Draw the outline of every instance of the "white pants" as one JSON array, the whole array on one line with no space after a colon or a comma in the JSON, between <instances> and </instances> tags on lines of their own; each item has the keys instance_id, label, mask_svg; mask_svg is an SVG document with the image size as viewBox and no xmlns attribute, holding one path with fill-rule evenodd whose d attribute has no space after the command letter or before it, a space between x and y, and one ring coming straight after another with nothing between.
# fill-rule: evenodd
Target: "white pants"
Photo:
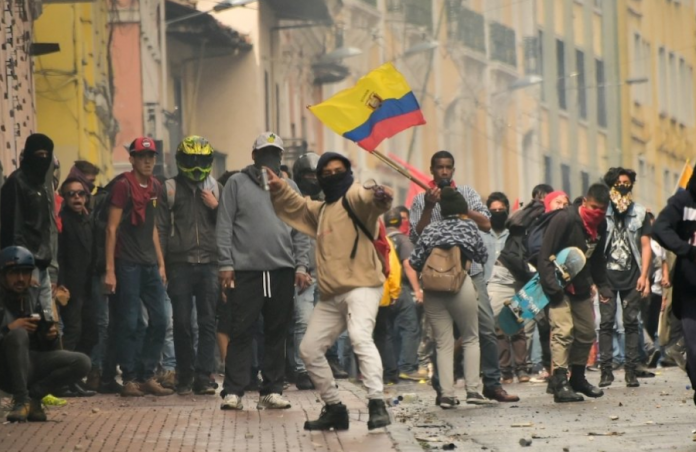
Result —
<instances>
[{"instance_id":1,"label":"white pants","mask_svg":"<svg viewBox=\"0 0 696 452\"><path fill-rule=\"evenodd\" d=\"M300 355L305 364L309 376L326 404L332 404L340 402L339 392L334 383L332 372L325 357L325 353L343 331L347 329L354 353L357 355L359 366L368 395L368 399L379 399L383 398L382 364L380 356L373 340L375 321L383 291L382 286L373 288L357 288L327 301L319 301L313 311L304 337L300 346Z\"/></svg>"}]
</instances>

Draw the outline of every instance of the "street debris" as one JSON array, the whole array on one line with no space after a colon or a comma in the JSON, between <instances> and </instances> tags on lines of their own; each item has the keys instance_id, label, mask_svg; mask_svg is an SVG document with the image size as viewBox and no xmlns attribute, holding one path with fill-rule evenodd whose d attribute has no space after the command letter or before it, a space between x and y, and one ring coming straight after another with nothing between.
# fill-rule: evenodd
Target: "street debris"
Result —
<instances>
[{"instance_id":1,"label":"street debris","mask_svg":"<svg viewBox=\"0 0 696 452\"><path fill-rule=\"evenodd\" d=\"M619 418L619 416L615 415L611 415L610 418L613 421L618 420Z\"/></svg>"},{"instance_id":2,"label":"street debris","mask_svg":"<svg viewBox=\"0 0 696 452\"><path fill-rule=\"evenodd\" d=\"M590 432L586 435L591 436L622 436L626 433L624 432L608 431L610 432Z\"/></svg>"},{"instance_id":3,"label":"street debris","mask_svg":"<svg viewBox=\"0 0 696 452\"><path fill-rule=\"evenodd\" d=\"M531 439L521 438L519 441L520 446L524 447L528 447L531 446L532 442L532 440Z\"/></svg>"},{"instance_id":4,"label":"street debris","mask_svg":"<svg viewBox=\"0 0 696 452\"><path fill-rule=\"evenodd\" d=\"M516 428L520 428L533 427L534 424L530 422L525 422L527 423L517 423L511 424L511 427Z\"/></svg>"}]
</instances>

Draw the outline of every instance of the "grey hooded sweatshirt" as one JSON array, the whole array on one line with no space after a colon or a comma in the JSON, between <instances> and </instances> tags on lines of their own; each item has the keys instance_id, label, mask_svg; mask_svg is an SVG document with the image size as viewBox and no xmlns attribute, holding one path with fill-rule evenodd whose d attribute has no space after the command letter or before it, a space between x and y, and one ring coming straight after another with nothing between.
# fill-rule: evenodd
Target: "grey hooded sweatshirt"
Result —
<instances>
[{"instance_id":1,"label":"grey hooded sweatshirt","mask_svg":"<svg viewBox=\"0 0 696 452\"><path fill-rule=\"evenodd\" d=\"M278 218L274 210L269 193L260 186L260 171L252 165L229 179L222 192L217 214L216 233L220 271L269 271L290 268L305 272L310 268L309 264L310 238L294 230ZM299 191L295 183L286 179L295 191Z\"/></svg>"}]
</instances>

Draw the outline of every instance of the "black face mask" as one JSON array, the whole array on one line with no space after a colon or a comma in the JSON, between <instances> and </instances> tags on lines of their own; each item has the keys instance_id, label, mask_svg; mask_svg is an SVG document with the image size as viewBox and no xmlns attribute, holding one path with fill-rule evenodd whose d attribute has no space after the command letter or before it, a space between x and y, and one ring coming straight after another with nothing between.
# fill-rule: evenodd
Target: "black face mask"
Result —
<instances>
[{"instance_id":1,"label":"black face mask","mask_svg":"<svg viewBox=\"0 0 696 452\"><path fill-rule=\"evenodd\" d=\"M267 167L273 171L278 177L281 177L281 157L279 154L267 152L258 152L254 161L255 166L259 169L262 169L263 167Z\"/></svg>"},{"instance_id":2,"label":"black face mask","mask_svg":"<svg viewBox=\"0 0 696 452\"><path fill-rule=\"evenodd\" d=\"M312 179L301 178L297 183L299 189L302 194L306 196L309 196L314 199L320 195L322 189L319 184L318 180Z\"/></svg>"},{"instance_id":3,"label":"black face mask","mask_svg":"<svg viewBox=\"0 0 696 452\"><path fill-rule=\"evenodd\" d=\"M508 219L508 213L504 211L500 212L491 212L491 217L490 219L492 228L496 230L500 230L504 229L506 220Z\"/></svg>"},{"instance_id":4,"label":"black face mask","mask_svg":"<svg viewBox=\"0 0 696 452\"><path fill-rule=\"evenodd\" d=\"M22 170L33 180L38 183L42 182L44 180L52 162L52 158L50 155L46 157L40 157L33 153L27 153L26 151L21 163Z\"/></svg>"},{"instance_id":5,"label":"black face mask","mask_svg":"<svg viewBox=\"0 0 696 452\"><path fill-rule=\"evenodd\" d=\"M327 203L332 203L338 200L346 193L353 183L353 177L352 172L342 172L344 173L339 173L328 176L320 177L318 180L320 186L325 195L325 199Z\"/></svg>"}]
</instances>

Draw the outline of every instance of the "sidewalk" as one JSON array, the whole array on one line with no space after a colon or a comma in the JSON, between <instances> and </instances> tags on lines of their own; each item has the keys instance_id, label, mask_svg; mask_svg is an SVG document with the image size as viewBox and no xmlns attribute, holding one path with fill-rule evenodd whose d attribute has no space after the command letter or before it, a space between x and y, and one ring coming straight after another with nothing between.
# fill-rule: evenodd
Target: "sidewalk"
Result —
<instances>
[{"instance_id":1,"label":"sidewalk","mask_svg":"<svg viewBox=\"0 0 696 452\"><path fill-rule=\"evenodd\" d=\"M293 387L284 393L293 405L289 410L256 411L257 393L246 393L243 412L219 410L220 396L180 396L132 398L100 395L85 399L69 399L67 406L48 409L48 423L32 423L14 424L4 423L6 412L2 412L2 423L0 427L0 450L16 452L75 451L129 452L248 451L279 452L290 451L348 451L352 452L371 451L387 452L396 450L390 432L385 428L368 433L366 400L363 391L351 383L343 381L340 385L341 396L350 411L350 430L343 432L307 432L302 429L306 419L318 417L322 406L314 391L297 391Z\"/></svg>"}]
</instances>

